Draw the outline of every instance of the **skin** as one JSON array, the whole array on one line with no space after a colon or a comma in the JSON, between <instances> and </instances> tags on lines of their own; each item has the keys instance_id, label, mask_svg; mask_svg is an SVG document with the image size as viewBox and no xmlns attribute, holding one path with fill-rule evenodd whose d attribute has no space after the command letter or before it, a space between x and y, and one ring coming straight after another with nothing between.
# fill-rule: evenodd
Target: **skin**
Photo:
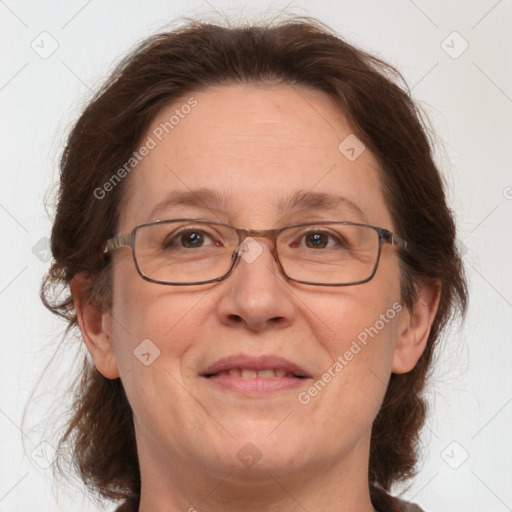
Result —
<instances>
[{"instance_id":1,"label":"skin","mask_svg":"<svg viewBox=\"0 0 512 512\"><path fill-rule=\"evenodd\" d=\"M137 273L129 247L113 251L113 311L103 312L79 297L86 282L78 275L72 283L82 335L99 371L108 378L121 378L133 411L142 480L141 511L300 511L372 511L367 480L371 425L381 405L390 375L411 371L423 351L438 304L438 293L423 286L413 311L403 309L305 406L296 397L327 371L364 329L372 325L400 299L398 256L394 247L384 244L376 276L364 285L331 288L293 283L283 276L271 253L271 240L259 238L263 251L252 264L241 260L229 278L217 283L185 287L160 285L143 280ZM394 231L394 227L381 190L378 164L368 148L352 163L337 148L352 131L343 115L322 92L288 86L224 85L193 94L199 104L147 155L130 176L127 192L120 206L119 233L129 232L136 226L152 220L186 217L218 219L242 228L264 229L317 219L367 222ZM219 390L199 373L218 358L239 354L276 354L299 364L314 377L297 389L256 398ZM299 190L342 194L359 206L367 220L343 206L333 212L307 208L278 215L272 205ZM170 191L185 191L206 186L231 196L226 209L181 206L151 213ZM160 356L146 367L134 355L135 348L147 337L160 349ZM248 443L253 443L261 457L255 465L247 468L236 455ZM162 109L147 135L189 98Z\"/></svg>"}]
</instances>

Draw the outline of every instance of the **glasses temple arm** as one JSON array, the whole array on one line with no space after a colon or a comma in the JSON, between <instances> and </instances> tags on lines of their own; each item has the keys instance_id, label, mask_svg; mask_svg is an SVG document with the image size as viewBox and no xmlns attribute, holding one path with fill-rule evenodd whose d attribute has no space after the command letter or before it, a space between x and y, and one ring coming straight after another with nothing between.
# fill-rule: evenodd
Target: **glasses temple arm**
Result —
<instances>
[{"instance_id":1,"label":"glasses temple arm","mask_svg":"<svg viewBox=\"0 0 512 512\"><path fill-rule=\"evenodd\" d=\"M391 245L394 245L404 249L407 247L407 241L406 241L397 235L390 233L389 232L388 241Z\"/></svg>"},{"instance_id":2,"label":"glasses temple arm","mask_svg":"<svg viewBox=\"0 0 512 512\"><path fill-rule=\"evenodd\" d=\"M104 253L106 253L117 248L125 246L131 246L131 234L120 234L108 240L105 245Z\"/></svg>"}]
</instances>

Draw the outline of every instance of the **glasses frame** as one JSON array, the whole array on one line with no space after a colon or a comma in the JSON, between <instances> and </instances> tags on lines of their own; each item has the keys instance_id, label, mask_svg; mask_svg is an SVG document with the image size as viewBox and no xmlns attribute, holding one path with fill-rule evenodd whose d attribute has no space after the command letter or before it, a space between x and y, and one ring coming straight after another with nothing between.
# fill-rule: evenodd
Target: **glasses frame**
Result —
<instances>
[{"instance_id":1,"label":"glasses frame","mask_svg":"<svg viewBox=\"0 0 512 512\"><path fill-rule=\"evenodd\" d=\"M226 223L204 219L181 218L154 221L137 226L130 232L117 235L107 240L103 251L104 255L116 249L127 246L131 248L133 259L138 273L144 280L158 284L178 286L185 286L205 284L222 281L232 273L242 253L240 249L245 239L249 237L259 237L268 238L273 241L272 253L284 276L291 281L309 285L322 286L349 286L366 283L374 277L380 260L382 245L386 243L403 249L407 248L407 241L395 234L384 228L367 224L344 221L326 221L320 220L294 224L274 229L258 230L239 228ZM147 226L165 223L185 222L183 221L203 224L218 225L230 228L236 232L239 242L231 257L231 264L228 270L220 277L204 281L185 283L170 282L151 278L144 274L140 268L135 252L135 243L137 231ZM375 264L369 277L362 280L345 283L321 283L299 280L291 277L285 272L281 263L277 249L277 236L286 229L307 226L320 225L326 225L339 224L365 227L375 230L378 235L378 250Z\"/></svg>"}]
</instances>

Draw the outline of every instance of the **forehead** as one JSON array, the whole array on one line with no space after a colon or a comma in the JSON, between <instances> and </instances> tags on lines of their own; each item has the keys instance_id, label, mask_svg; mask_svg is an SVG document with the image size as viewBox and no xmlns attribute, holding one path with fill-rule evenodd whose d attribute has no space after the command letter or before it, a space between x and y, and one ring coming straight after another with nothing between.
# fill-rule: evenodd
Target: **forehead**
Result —
<instances>
[{"instance_id":1,"label":"forehead","mask_svg":"<svg viewBox=\"0 0 512 512\"><path fill-rule=\"evenodd\" d=\"M193 93L161 109L140 143L149 149L131 173L120 213L120 229L127 230L145 222L188 214L197 217L209 217L257 229L264 229L295 213L294 208L309 216L323 206L337 204L337 210L331 209L334 220L362 220L391 228L390 219L381 191L378 164L367 148L355 159L343 150L347 144L359 152L361 148L341 110L324 93L296 86L225 85ZM359 219L354 217L356 208L362 211ZM342 219L342 214L353 217Z\"/></svg>"}]
</instances>

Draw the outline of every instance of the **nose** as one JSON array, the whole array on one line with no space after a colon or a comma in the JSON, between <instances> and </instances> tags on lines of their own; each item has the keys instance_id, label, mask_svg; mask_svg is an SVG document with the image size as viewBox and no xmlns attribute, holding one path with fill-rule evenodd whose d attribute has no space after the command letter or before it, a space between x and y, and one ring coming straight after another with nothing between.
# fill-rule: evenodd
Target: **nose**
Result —
<instances>
[{"instance_id":1,"label":"nose","mask_svg":"<svg viewBox=\"0 0 512 512\"><path fill-rule=\"evenodd\" d=\"M245 239L239 250L240 254L238 262L230 275L220 284L219 291L221 295L217 304L217 313L221 322L226 325L239 327L254 331L260 331L270 328L283 328L288 326L292 323L296 313L291 286L283 274L273 250L272 240L251 237Z\"/></svg>"}]
</instances>

